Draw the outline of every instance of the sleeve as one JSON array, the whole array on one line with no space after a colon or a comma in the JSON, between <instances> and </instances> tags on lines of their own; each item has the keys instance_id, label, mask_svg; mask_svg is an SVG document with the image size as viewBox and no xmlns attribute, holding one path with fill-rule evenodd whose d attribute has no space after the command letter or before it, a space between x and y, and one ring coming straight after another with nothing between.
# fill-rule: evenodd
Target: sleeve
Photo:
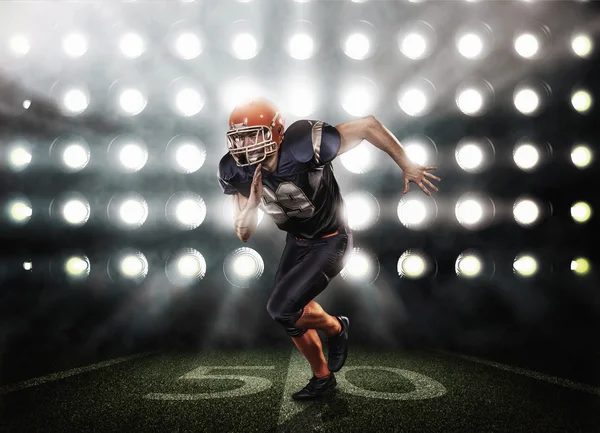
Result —
<instances>
[{"instance_id":1,"label":"sleeve","mask_svg":"<svg viewBox=\"0 0 600 433\"><path fill-rule=\"evenodd\" d=\"M314 154L314 162L316 166L322 166L333 161L339 150L341 143L341 139L339 131L333 126L327 123L321 121L313 122L311 134L312 136L312 143Z\"/></svg>"},{"instance_id":2,"label":"sleeve","mask_svg":"<svg viewBox=\"0 0 600 433\"><path fill-rule=\"evenodd\" d=\"M333 126L322 121L308 120L303 120L296 122L290 126L286 132L286 139L293 143L291 147L295 157L298 161L303 162L311 161L316 166L323 166L332 161L336 156L339 150L341 143L341 138L338 130Z\"/></svg>"},{"instance_id":3,"label":"sleeve","mask_svg":"<svg viewBox=\"0 0 600 433\"><path fill-rule=\"evenodd\" d=\"M238 189L233 185L231 177L226 174L230 171L227 168L226 160L227 159L223 158L220 163L217 175L219 182L224 194L228 194L230 195L238 193Z\"/></svg>"}]
</instances>

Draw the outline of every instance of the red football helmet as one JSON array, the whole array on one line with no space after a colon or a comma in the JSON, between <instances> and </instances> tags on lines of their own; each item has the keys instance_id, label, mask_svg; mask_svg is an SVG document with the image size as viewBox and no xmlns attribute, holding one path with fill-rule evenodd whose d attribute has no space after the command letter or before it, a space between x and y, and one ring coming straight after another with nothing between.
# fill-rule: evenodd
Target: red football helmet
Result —
<instances>
[{"instance_id":1,"label":"red football helmet","mask_svg":"<svg viewBox=\"0 0 600 433\"><path fill-rule=\"evenodd\" d=\"M276 152L282 141L285 127L285 122L276 106L265 98L260 98L236 106L231 113L229 121L229 129L226 135L228 144L228 149L238 166L249 166L263 161L269 156Z\"/></svg>"}]
</instances>

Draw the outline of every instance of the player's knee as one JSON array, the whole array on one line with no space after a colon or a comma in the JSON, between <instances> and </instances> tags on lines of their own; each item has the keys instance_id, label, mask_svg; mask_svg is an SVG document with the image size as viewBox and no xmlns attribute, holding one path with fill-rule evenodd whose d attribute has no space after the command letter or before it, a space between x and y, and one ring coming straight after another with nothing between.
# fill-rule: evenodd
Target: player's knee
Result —
<instances>
[{"instance_id":1,"label":"player's knee","mask_svg":"<svg viewBox=\"0 0 600 433\"><path fill-rule=\"evenodd\" d=\"M272 319L281 324L285 327L291 327L294 325L293 314L292 312L288 312L283 306L271 301L267 302L267 310Z\"/></svg>"}]
</instances>

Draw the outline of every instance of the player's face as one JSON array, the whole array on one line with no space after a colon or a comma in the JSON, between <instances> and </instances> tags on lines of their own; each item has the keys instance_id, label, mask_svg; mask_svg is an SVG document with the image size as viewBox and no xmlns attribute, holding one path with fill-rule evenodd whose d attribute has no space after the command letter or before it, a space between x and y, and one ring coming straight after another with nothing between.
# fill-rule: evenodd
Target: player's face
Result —
<instances>
[{"instance_id":1,"label":"player's face","mask_svg":"<svg viewBox=\"0 0 600 433\"><path fill-rule=\"evenodd\" d=\"M239 165L254 165L266 159L272 152L272 146L270 130L266 128L238 131L234 133L228 133L229 146L230 152Z\"/></svg>"}]
</instances>

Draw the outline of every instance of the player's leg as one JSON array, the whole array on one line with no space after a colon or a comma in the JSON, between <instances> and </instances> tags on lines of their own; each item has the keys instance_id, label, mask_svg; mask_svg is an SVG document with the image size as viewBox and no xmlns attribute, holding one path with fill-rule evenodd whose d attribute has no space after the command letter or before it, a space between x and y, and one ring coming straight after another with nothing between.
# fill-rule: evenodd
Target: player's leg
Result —
<instances>
[{"instance_id":1,"label":"player's leg","mask_svg":"<svg viewBox=\"0 0 600 433\"><path fill-rule=\"evenodd\" d=\"M302 329L292 331L293 336L288 332L292 340L298 349L309 363L315 377L320 378L328 377L330 373L323 351L321 339L315 330ZM277 306L281 306L285 303L277 300L281 297L285 297L287 292L285 287L279 284L282 279L298 262L298 258L307 252L303 248L299 247L294 239L288 235L276 275L275 280L275 288L268 305L267 309L273 318L280 317L283 313L280 311L275 311Z\"/></svg>"},{"instance_id":2,"label":"player's leg","mask_svg":"<svg viewBox=\"0 0 600 433\"><path fill-rule=\"evenodd\" d=\"M296 323L296 327L301 328L320 329L329 337L339 335L342 330L341 322L335 317L330 315L316 302L312 299L303 309L302 314Z\"/></svg>"}]
</instances>

